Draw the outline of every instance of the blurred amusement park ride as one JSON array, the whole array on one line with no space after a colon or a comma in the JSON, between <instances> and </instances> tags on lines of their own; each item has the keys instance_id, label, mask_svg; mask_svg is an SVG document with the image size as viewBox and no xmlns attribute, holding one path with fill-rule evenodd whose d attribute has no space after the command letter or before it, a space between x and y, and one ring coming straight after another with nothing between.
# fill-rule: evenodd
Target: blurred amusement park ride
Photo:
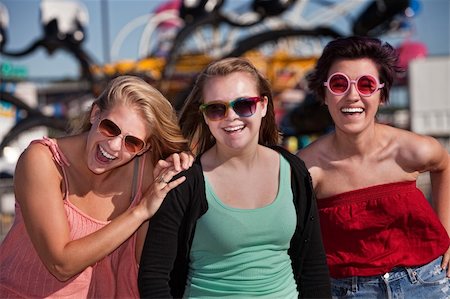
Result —
<instances>
[{"instance_id":1,"label":"blurred amusement park ride","mask_svg":"<svg viewBox=\"0 0 450 299\"><path fill-rule=\"evenodd\" d=\"M0 91L2 109L13 115L14 122L5 130L0 143L0 156L6 155L8 148L15 147L20 153L30 140L17 144L22 137L34 129L45 128L44 134L54 137L67 132L69 122L78 116L82 108L96 97L109 79L122 74L138 75L159 89L179 109L195 76L206 64L215 59L234 56L245 56L267 75L273 86L281 132L286 136L306 136L323 134L332 125L326 109L322 107L308 94L304 81L305 76L314 65L324 46L329 40L351 34L373 36L392 34L408 36L409 23L419 9L419 1L412 0L250 0L244 9L237 6L230 11L225 0L171 0L161 4L156 10L130 21L116 36L111 46L111 56L114 62L102 65L97 63L84 47L89 15L82 2L73 0L40 0L40 7L42 35L23 50L8 50L8 10L0 3L0 55L6 57L22 57L30 54L39 48L44 48L49 56L60 50L70 53L79 64L80 70L76 88L54 97L47 96L46 100L31 104L15 91L21 80L1 74ZM138 58L132 60L117 60L118 54L127 35L140 27L144 27L139 42ZM426 49L417 46L414 55L425 55ZM293 150L303 145L297 143L286 145ZM345 33L341 26L349 26L351 33ZM405 48L405 57L412 52ZM288 117L289 113L296 113L295 117ZM62 86L65 82L53 82ZM346 24L342 25L342 18Z\"/></svg>"}]
</instances>

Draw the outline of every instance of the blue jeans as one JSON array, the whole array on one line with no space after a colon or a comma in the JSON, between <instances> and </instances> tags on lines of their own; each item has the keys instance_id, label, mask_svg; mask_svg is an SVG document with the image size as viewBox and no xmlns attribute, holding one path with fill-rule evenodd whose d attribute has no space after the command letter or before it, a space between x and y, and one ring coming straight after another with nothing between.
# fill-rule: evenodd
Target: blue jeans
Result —
<instances>
[{"instance_id":1,"label":"blue jeans","mask_svg":"<svg viewBox=\"0 0 450 299\"><path fill-rule=\"evenodd\" d=\"M450 280L446 276L446 271L441 269L442 256L435 260L423 266L410 268L399 267L383 275L366 277L358 276L340 279L335 279L331 278L332 294L334 299L340 298L383 299L450 299Z\"/></svg>"}]
</instances>

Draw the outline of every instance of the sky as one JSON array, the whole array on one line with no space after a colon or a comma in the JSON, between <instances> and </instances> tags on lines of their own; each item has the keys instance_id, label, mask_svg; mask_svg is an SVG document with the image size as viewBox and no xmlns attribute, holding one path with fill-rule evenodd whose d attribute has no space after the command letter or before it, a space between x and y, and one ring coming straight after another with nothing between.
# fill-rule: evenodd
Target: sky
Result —
<instances>
[{"instance_id":1,"label":"sky","mask_svg":"<svg viewBox=\"0 0 450 299\"><path fill-rule=\"evenodd\" d=\"M86 39L83 46L100 65L111 61L111 46L115 41L120 31L129 23L146 14L153 12L155 8L167 0L85 0L80 1L86 9L89 19L86 29ZM420 0L419 10L411 22L413 29L408 36L409 40L418 41L426 45L429 56L446 56L450 54L450 0ZM9 24L7 30L8 39L4 49L10 51L17 51L26 48L35 40L42 36L42 28L40 22L40 0L0 0L0 3L6 7L9 15ZM0 62L6 62L25 69L30 79L37 79L71 77L76 77L78 73L78 66L75 60L63 51L58 51L51 55L47 54L43 48L30 55L20 58L12 58L0 55ZM139 26L126 37L114 60L125 59L137 59L139 55L139 41L145 27ZM233 9L237 7L250 7L251 0L227 0L225 9ZM349 16L341 18L334 23L341 31L349 30ZM387 36L382 38L396 46L405 40L405 36L397 37ZM344 0L348 2L358 2L357 8L361 9L368 4L368 0ZM320 0L310 0L309 12L314 13L314 2ZM359 10L355 9L354 14Z\"/></svg>"}]
</instances>

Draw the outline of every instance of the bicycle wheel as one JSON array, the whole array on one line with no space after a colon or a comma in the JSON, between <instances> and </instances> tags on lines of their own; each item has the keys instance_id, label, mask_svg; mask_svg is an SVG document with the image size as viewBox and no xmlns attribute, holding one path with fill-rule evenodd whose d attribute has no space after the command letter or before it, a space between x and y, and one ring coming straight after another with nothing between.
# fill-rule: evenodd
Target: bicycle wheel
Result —
<instances>
[{"instance_id":1,"label":"bicycle wheel","mask_svg":"<svg viewBox=\"0 0 450 299\"><path fill-rule=\"evenodd\" d=\"M298 29L292 28L276 30L272 30L259 33L253 36L247 37L237 42L235 48L223 57L236 57L244 55L247 51L255 50L259 51L266 56L272 56L278 52L284 52L293 57L307 57L320 55L324 46L331 40L342 36L341 34L331 28L323 27L312 29Z\"/></svg>"},{"instance_id":2,"label":"bicycle wheel","mask_svg":"<svg viewBox=\"0 0 450 299\"><path fill-rule=\"evenodd\" d=\"M199 16L191 22L187 23L176 35L166 56L166 63L162 72L161 87L162 91L166 94L176 94L188 86L190 79L211 61L222 57L227 53L234 49L236 41L238 41L240 35L249 35L268 27L264 22L264 16L255 12L235 14L217 9L209 13Z\"/></svg>"},{"instance_id":3,"label":"bicycle wheel","mask_svg":"<svg viewBox=\"0 0 450 299\"><path fill-rule=\"evenodd\" d=\"M38 113L38 111L30 106L19 98L8 92L2 91L0 91L0 101L3 101L8 103L11 104L17 108L21 110L24 110L27 114L31 114Z\"/></svg>"},{"instance_id":4,"label":"bicycle wheel","mask_svg":"<svg viewBox=\"0 0 450 299\"><path fill-rule=\"evenodd\" d=\"M307 71L314 66L315 60L321 53L325 45L331 40L342 36L331 28L319 28L308 30L287 28L289 29L270 30L264 31L251 36L246 36L235 42L235 47L227 53L224 53L220 58L245 56L250 59L268 78L271 82L275 92L279 92L287 88L291 88L297 84L304 76ZM178 92L174 99L174 105L178 110L182 105L191 85L190 85L181 92Z\"/></svg>"},{"instance_id":5,"label":"bicycle wheel","mask_svg":"<svg viewBox=\"0 0 450 299\"><path fill-rule=\"evenodd\" d=\"M36 115L32 115L18 121L8 132L3 138L0 144L0 156L4 156L4 152L7 147L9 147L16 152L20 152L24 150L32 140L41 138L44 136L55 137L59 137L67 134L68 126L68 119L52 117L37 114Z\"/></svg>"}]
</instances>

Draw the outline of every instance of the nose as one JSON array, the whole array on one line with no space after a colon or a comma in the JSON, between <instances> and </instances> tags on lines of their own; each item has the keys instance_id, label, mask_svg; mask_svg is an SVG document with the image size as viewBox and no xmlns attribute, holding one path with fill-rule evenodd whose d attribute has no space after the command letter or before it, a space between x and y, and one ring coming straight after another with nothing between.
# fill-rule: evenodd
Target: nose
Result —
<instances>
[{"instance_id":1,"label":"nose","mask_svg":"<svg viewBox=\"0 0 450 299\"><path fill-rule=\"evenodd\" d=\"M350 86L348 92L347 92L349 96L358 96L359 98L359 93L357 89L357 83L355 81L351 81L350 84Z\"/></svg>"},{"instance_id":2,"label":"nose","mask_svg":"<svg viewBox=\"0 0 450 299\"><path fill-rule=\"evenodd\" d=\"M109 141L109 145L111 149L116 151L120 151L123 144L122 138L123 139L122 135L117 135L119 136L112 137Z\"/></svg>"},{"instance_id":3,"label":"nose","mask_svg":"<svg viewBox=\"0 0 450 299\"><path fill-rule=\"evenodd\" d=\"M226 117L224 118L228 119L232 119L231 120L238 118L239 118L239 116L234 110L231 106L227 108Z\"/></svg>"}]
</instances>

